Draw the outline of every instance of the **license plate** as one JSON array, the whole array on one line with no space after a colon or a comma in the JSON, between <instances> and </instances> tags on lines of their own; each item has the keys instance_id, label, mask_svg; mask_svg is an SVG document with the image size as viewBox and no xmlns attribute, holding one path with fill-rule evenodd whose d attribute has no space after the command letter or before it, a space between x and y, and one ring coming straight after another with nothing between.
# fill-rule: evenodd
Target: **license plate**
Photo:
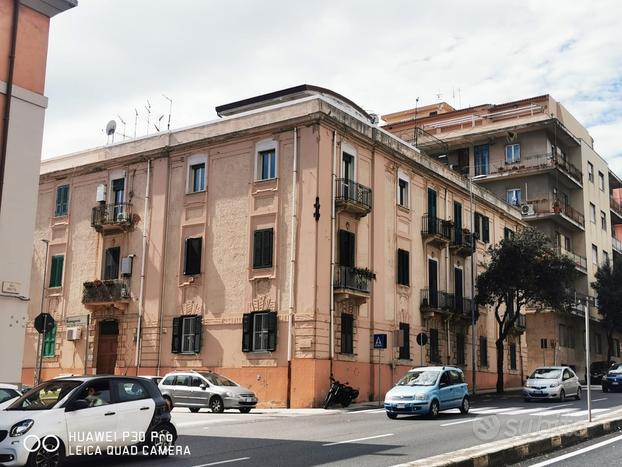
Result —
<instances>
[{"instance_id":1,"label":"license plate","mask_svg":"<svg viewBox=\"0 0 622 467\"><path fill-rule=\"evenodd\" d=\"M403 409L405 408L405 404L403 403L398 403L397 406L398 409Z\"/></svg>"},{"instance_id":2,"label":"license plate","mask_svg":"<svg viewBox=\"0 0 622 467\"><path fill-rule=\"evenodd\" d=\"M545 393L542 391L532 391L532 394L535 395L542 395Z\"/></svg>"},{"instance_id":3,"label":"license plate","mask_svg":"<svg viewBox=\"0 0 622 467\"><path fill-rule=\"evenodd\" d=\"M245 402L253 402L253 399L249 397L247 397L246 399L245 397Z\"/></svg>"},{"instance_id":4,"label":"license plate","mask_svg":"<svg viewBox=\"0 0 622 467\"><path fill-rule=\"evenodd\" d=\"M617 385L620 383L616 382L612 382L612 385Z\"/></svg>"}]
</instances>

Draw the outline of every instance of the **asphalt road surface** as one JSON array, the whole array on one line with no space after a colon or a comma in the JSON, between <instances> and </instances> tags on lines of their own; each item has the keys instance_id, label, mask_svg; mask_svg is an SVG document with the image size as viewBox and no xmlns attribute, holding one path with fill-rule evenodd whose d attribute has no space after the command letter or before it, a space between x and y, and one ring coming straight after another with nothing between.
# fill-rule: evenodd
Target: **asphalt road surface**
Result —
<instances>
[{"instance_id":1,"label":"asphalt road surface","mask_svg":"<svg viewBox=\"0 0 622 467\"><path fill-rule=\"evenodd\" d=\"M154 459L142 456L79 457L72 460L69 465L110 466L202 466L223 465L235 467L258 466L312 466L320 464L365 467L394 465L510 437L579 421L586 419L586 401L544 402L525 403L519 396L500 397L494 396L476 400L469 415L462 415L456 410L442 413L437 419L400 416L397 420L389 420L382 409L368 407L350 410L299 409L258 409L246 415L231 411L221 414L211 414L207 408L194 415L186 409L174 409L173 418L180 435L177 444L189 450L191 455L177 455L162 459ZM593 390L593 418L597 419L616 410L622 410L622 393L603 393L599 390Z\"/></svg>"}]
</instances>

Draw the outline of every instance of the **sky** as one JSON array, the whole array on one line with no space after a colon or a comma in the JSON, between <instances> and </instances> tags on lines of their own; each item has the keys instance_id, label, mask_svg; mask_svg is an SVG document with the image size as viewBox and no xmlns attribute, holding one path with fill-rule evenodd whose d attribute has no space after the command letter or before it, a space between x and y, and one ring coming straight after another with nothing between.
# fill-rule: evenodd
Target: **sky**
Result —
<instances>
[{"instance_id":1,"label":"sky","mask_svg":"<svg viewBox=\"0 0 622 467\"><path fill-rule=\"evenodd\" d=\"M419 106L444 101L459 108L484 103L498 103L548 93L561 102L588 128L595 141L595 147L619 175L622 170L622 56L622 35L620 31L622 4L619 0L518 0L352 1L232 0L79 0L78 7L52 18L46 85L49 107L46 114L43 154L44 159L106 144L106 122L115 118L118 132L134 136L135 108L139 112L136 135L147 134L147 105L151 106L149 133L166 128L170 104L164 96L173 100L171 129L217 119L214 106L304 83L326 87L349 98L369 112L384 114L413 107L419 97Z\"/></svg>"}]
</instances>

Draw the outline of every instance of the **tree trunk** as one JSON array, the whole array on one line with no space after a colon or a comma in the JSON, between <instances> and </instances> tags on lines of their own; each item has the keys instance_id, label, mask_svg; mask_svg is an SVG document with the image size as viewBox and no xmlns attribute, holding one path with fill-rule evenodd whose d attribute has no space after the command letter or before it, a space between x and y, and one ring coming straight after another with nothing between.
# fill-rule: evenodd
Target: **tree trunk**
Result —
<instances>
[{"instance_id":1,"label":"tree trunk","mask_svg":"<svg viewBox=\"0 0 622 467\"><path fill-rule=\"evenodd\" d=\"M504 392L504 387L503 368L504 358L503 347L504 339L500 338L501 339L496 340L497 367L497 377L496 391L499 395Z\"/></svg>"},{"instance_id":2,"label":"tree trunk","mask_svg":"<svg viewBox=\"0 0 622 467\"><path fill-rule=\"evenodd\" d=\"M608 347L607 356L607 362L612 361L613 353L613 336L612 338L613 333L613 329L608 329L607 332L607 343Z\"/></svg>"}]
</instances>

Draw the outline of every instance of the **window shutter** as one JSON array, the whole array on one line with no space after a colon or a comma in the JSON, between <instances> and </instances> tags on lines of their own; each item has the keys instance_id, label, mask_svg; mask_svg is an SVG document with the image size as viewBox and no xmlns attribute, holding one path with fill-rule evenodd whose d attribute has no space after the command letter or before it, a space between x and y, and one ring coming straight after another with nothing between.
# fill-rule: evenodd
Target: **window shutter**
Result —
<instances>
[{"instance_id":1,"label":"window shutter","mask_svg":"<svg viewBox=\"0 0 622 467\"><path fill-rule=\"evenodd\" d=\"M69 185L64 185L57 188L56 206L55 215L60 216L66 215L68 211L68 203Z\"/></svg>"},{"instance_id":2,"label":"window shutter","mask_svg":"<svg viewBox=\"0 0 622 467\"><path fill-rule=\"evenodd\" d=\"M261 267L262 259L262 241L263 237L261 231L254 231L254 239L253 246L254 244L253 253L253 268L257 268Z\"/></svg>"},{"instance_id":3,"label":"window shutter","mask_svg":"<svg viewBox=\"0 0 622 467\"><path fill-rule=\"evenodd\" d=\"M194 318L195 320L194 335L194 353L200 353L202 341L201 342L202 336L202 318L201 316L197 316Z\"/></svg>"},{"instance_id":4,"label":"window shutter","mask_svg":"<svg viewBox=\"0 0 622 467\"><path fill-rule=\"evenodd\" d=\"M277 344L277 327L278 329L277 312L269 312L268 315L268 346L267 350L272 352L276 350Z\"/></svg>"},{"instance_id":5,"label":"window shutter","mask_svg":"<svg viewBox=\"0 0 622 467\"><path fill-rule=\"evenodd\" d=\"M172 335L172 353L180 353L181 349L181 322L182 318L180 317L173 318Z\"/></svg>"},{"instance_id":6,"label":"window shutter","mask_svg":"<svg viewBox=\"0 0 622 467\"><path fill-rule=\"evenodd\" d=\"M272 267L273 263L273 229L269 229L264 232L264 265L267 267Z\"/></svg>"},{"instance_id":7,"label":"window shutter","mask_svg":"<svg viewBox=\"0 0 622 467\"><path fill-rule=\"evenodd\" d=\"M243 314L242 329L243 336L242 337L242 352L252 352L252 327L253 323L252 316L250 313Z\"/></svg>"},{"instance_id":8,"label":"window shutter","mask_svg":"<svg viewBox=\"0 0 622 467\"><path fill-rule=\"evenodd\" d=\"M409 252L405 250L398 249L398 284L409 286Z\"/></svg>"},{"instance_id":9,"label":"window shutter","mask_svg":"<svg viewBox=\"0 0 622 467\"><path fill-rule=\"evenodd\" d=\"M482 230L483 230L482 234L483 240L486 244L490 242L490 220L487 216L482 216Z\"/></svg>"},{"instance_id":10,"label":"window shutter","mask_svg":"<svg viewBox=\"0 0 622 467\"><path fill-rule=\"evenodd\" d=\"M339 241L340 247L339 249L340 259L339 263L341 266L354 267L355 259L355 237L353 233L343 230L339 230Z\"/></svg>"},{"instance_id":11,"label":"window shutter","mask_svg":"<svg viewBox=\"0 0 622 467\"><path fill-rule=\"evenodd\" d=\"M51 267L49 287L60 287L62 284L62 276L64 259L63 255L52 256L52 262Z\"/></svg>"},{"instance_id":12,"label":"window shutter","mask_svg":"<svg viewBox=\"0 0 622 467\"><path fill-rule=\"evenodd\" d=\"M481 230L481 214L480 214L476 212L474 216L474 233L478 235L480 234Z\"/></svg>"},{"instance_id":13,"label":"window shutter","mask_svg":"<svg viewBox=\"0 0 622 467\"><path fill-rule=\"evenodd\" d=\"M202 238L201 237L197 238L190 238L186 239L185 254L184 275L192 275L201 273L201 265L202 243Z\"/></svg>"}]
</instances>

